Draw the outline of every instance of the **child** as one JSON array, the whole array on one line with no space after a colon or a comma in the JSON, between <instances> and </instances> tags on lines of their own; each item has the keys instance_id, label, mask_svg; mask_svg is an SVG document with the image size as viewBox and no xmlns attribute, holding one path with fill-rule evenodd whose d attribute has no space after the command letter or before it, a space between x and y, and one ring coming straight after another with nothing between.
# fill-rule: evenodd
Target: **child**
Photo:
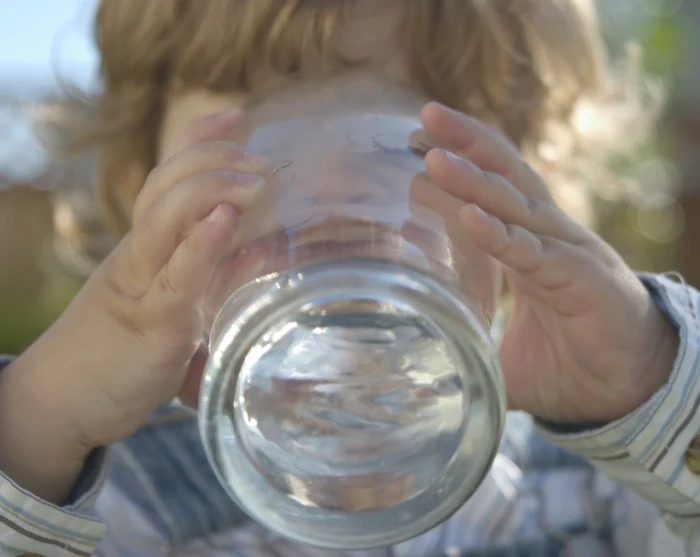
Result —
<instances>
[{"instance_id":1,"label":"child","mask_svg":"<svg viewBox=\"0 0 700 557\"><path fill-rule=\"evenodd\" d=\"M337 555L280 539L244 517L218 486L203 455L193 416L175 406L166 406L175 396L194 404L205 351L201 347L204 294L238 222L262 184L267 162L227 141L242 119L235 110L251 95L291 78L324 77L351 67L418 90L470 117L433 102L421 114L426 133L447 151L435 149L426 156L427 175L440 187L462 201L460 224L482 251L503 263L514 307L499 350L511 406L539 419L542 436L535 433L526 414L511 415L497 465L482 491L447 522L412 541L364 555L655 555L659 543L666 555L684 555L683 543L668 535L658 515L700 555L700 469L694 463L699 425L695 410L700 399L698 293L663 277L636 277L609 246L562 211L533 167L546 169L560 206L576 209L566 185L586 154L590 167L596 159L574 124L581 104L594 97L604 78L592 4L584 0L391 0L380 4L367 0L102 0L97 20L105 88L97 102L85 107L81 144L101 147L96 179L107 224L124 238L96 271L58 322L0 375L0 521L2 554L83 555ZM211 171L232 171L226 184L211 179ZM102 448L111 445L109 466ZM606 480L596 469L634 493ZM501 130L513 145L482 120Z\"/></svg>"}]
</instances>

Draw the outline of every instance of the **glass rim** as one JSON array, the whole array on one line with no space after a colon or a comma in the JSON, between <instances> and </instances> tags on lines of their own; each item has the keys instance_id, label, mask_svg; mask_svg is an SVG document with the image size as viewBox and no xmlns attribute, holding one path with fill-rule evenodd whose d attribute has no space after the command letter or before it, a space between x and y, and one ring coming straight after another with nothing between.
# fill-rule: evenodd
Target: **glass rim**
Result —
<instances>
[{"instance_id":1,"label":"glass rim","mask_svg":"<svg viewBox=\"0 0 700 557\"><path fill-rule=\"evenodd\" d=\"M314 546L346 550L367 549L400 542L431 529L462 507L484 479L497 453L505 421L505 388L488 331L469 307L466 297L424 273L397 264L368 260L344 260L326 262L258 279L230 298L220 312L212 329L210 358L206 366L200 395L199 422L202 441L215 474L228 493L247 513L261 524L286 537ZM431 492L417 495L390 508L351 514L291 504L292 499L284 493L275 491L247 458L247 453L238 440L232 454L224 454L220 444L222 436L235 437L235 428L222 430L219 418L228 415L224 407L226 385L236 385L239 366L251 347L280 316L333 295L356 300L358 295L412 308L416 313L428 315L463 353L462 362L478 360L476 383L480 386L480 400L467 395L466 431L445 472L457 469L456 480L438 494ZM484 431L469 424L474 411L486 420ZM235 463L236 477L226 477L225 463ZM402 514L410 519L391 521L388 517ZM347 527L338 528L339 520ZM290 515L294 515L294 525L290 521Z\"/></svg>"}]
</instances>

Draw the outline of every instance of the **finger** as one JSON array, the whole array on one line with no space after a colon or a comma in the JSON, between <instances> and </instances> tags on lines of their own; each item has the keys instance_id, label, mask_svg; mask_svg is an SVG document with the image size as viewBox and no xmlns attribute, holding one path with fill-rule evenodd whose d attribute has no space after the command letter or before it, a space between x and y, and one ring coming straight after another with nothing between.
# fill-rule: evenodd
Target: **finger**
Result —
<instances>
[{"instance_id":1,"label":"finger","mask_svg":"<svg viewBox=\"0 0 700 557\"><path fill-rule=\"evenodd\" d=\"M583 228L569 218L555 205L549 201L528 198L501 175L484 171L473 163L448 151L434 150L427 154L425 161L427 173L435 182L449 193L464 202L477 205L485 212L493 215L505 223L524 227L534 233L548 235L573 243L582 242L585 236Z\"/></svg>"},{"instance_id":2,"label":"finger","mask_svg":"<svg viewBox=\"0 0 700 557\"><path fill-rule=\"evenodd\" d=\"M147 287L170 258L180 242L199 221L203 219L219 205L224 204L232 207L239 213L244 213L254 205L264 187L264 177L227 171L214 171L195 176L181 183L163 195L159 201L153 204L141 219L134 223L129 261L131 265L129 272L142 289Z\"/></svg>"},{"instance_id":3,"label":"finger","mask_svg":"<svg viewBox=\"0 0 700 557\"><path fill-rule=\"evenodd\" d=\"M153 304L155 310L166 319L175 318L182 308L192 308L199 305L204 297L217 263L227 248L229 238L235 233L238 221L236 209L227 204L219 204L209 215L199 222L177 247L170 258L157 275L146 295L149 303Z\"/></svg>"},{"instance_id":4,"label":"finger","mask_svg":"<svg viewBox=\"0 0 700 557\"><path fill-rule=\"evenodd\" d=\"M407 241L420 249L426 257L434 261L449 261L453 258L451 252L452 246L445 236L451 237L449 232L456 232L463 237L463 228L460 224L458 218L459 210L463 203L452 195L436 185L425 173L418 173L412 178L409 195L411 218L406 220L402 227L402 235Z\"/></svg>"},{"instance_id":5,"label":"finger","mask_svg":"<svg viewBox=\"0 0 700 557\"><path fill-rule=\"evenodd\" d=\"M445 146L440 144L431 137L428 134L422 127L413 131L409 135L409 150L419 156L424 156L431 150L437 148L445 148Z\"/></svg>"},{"instance_id":6,"label":"finger","mask_svg":"<svg viewBox=\"0 0 700 557\"><path fill-rule=\"evenodd\" d=\"M144 212L165 192L179 182L201 173L216 170L231 170L253 174L263 175L268 169L268 161L263 157L250 153L238 144L228 141L222 141L221 138L209 137L206 142L194 144L168 158L151 171L141 192L136 200L132 221L136 221L142 217Z\"/></svg>"},{"instance_id":7,"label":"finger","mask_svg":"<svg viewBox=\"0 0 700 557\"><path fill-rule=\"evenodd\" d=\"M250 174L264 175L268 167L267 159L249 153L241 146L230 142L216 141L196 145L180 152L162 163L151 172L144 188L136 201L133 216L133 222L137 222L154 202L162 195L179 183L200 174L220 170L227 170Z\"/></svg>"},{"instance_id":8,"label":"finger","mask_svg":"<svg viewBox=\"0 0 700 557\"><path fill-rule=\"evenodd\" d=\"M505 224L495 217L486 213L474 205L466 205L460 213L460 220L468 231L479 248L525 279L539 288L550 290L565 288L573 283L578 265L572 265L571 258L566 256L566 252L577 249L553 238L545 236L538 236L519 226Z\"/></svg>"},{"instance_id":9,"label":"finger","mask_svg":"<svg viewBox=\"0 0 700 557\"><path fill-rule=\"evenodd\" d=\"M438 268L449 277L456 273L466 290L482 302L486 311L491 313L495 307L494 292L500 292L501 282L501 273L495 267L491 258L476 246L469 234L465 234L464 227L459 218L460 210L465 204L437 186L427 175L420 173L413 177L410 190L410 200L411 218L404 223L401 230L403 239L422 252L431 266Z\"/></svg>"},{"instance_id":10,"label":"finger","mask_svg":"<svg viewBox=\"0 0 700 557\"><path fill-rule=\"evenodd\" d=\"M464 158L468 159L483 170L501 175L525 195L533 199L552 201L552 196L543 180L525 163L516 147L498 131L476 119L448 108L438 103L432 102L425 106L421 114L423 123L427 132L436 142Z\"/></svg>"},{"instance_id":11,"label":"finger","mask_svg":"<svg viewBox=\"0 0 700 557\"><path fill-rule=\"evenodd\" d=\"M465 237L462 225L459 220L459 212L464 203L435 184L427 175L422 173L414 176L411 183L410 192L410 199L411 219L405 222L402 228L402 236L420 249L428 257L434 261L450 261L454 258L452 252L454 243L458 237L461 251L470 253L471 242Z\"/></svg>"},{"instance_id":12,"label":"finger","mask_svg":"<svg viewBox=\"0 0 700 557\"><path fill-rule=\"evenodd\" d=\"M435 217L439 216L444 219L447 215L456 216L464 202L445 187L441 187L426 173L417 173L411 181L410 196L412 215L413 219L418 221L430 227L436 222Z\"/></svg>"}]
</instances>

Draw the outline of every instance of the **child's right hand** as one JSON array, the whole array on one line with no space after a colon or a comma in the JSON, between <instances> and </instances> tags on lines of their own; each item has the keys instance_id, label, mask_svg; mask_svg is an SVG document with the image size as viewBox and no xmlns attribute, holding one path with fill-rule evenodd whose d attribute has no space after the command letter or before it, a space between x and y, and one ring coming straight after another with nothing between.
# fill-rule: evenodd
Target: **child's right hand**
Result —
<instances>
[{"instance_id":1,"label":"child's right hand","mask_svg":"<svg viewBox=\"0 0 700 557\"><path fill-rule=\"evenodd\" d=\"M59 501L69 490L87 454L95 448L121 440L137 430L153 410L174 398L188 379L198 378L205 359L203 309L205 294L217 263L227 251L237 227L237 216L249 208L263 187L266 161L245 154L240 146L225 141L243 118L236 114L207 118L194 126L183 140L182 150L162 163L149 176L134 208L133 228L91 278L60 319L0 376L0 469L25 488L47 499Z\"/></svg>"}]
</instances>

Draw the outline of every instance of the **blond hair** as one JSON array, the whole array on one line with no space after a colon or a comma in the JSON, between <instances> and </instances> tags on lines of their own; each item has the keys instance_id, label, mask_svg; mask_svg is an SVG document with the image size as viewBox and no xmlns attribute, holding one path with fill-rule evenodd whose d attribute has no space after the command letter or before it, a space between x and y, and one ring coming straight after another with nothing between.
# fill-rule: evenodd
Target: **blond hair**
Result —
<instances>
[{"instance_id":1,"label":"blond hair","mask_svg":"<svg viewBox=\"0 0 700 557\"><path fill-rule=\"evenodd\" d=\"M205 88L215 92L246 92L255 90L257 72L271 72L285 76L307 76L316 66L328 73L363 63L346 57L339 47L337 38L354 0L101 0L97 17L96 34L102 61L103 91L94 98L83 98L72 104L62 137L67 148L74 151L90 147L99 149L95 183L105 223L118 236L129 230L132 206L147 176L156 163L158 137L169 87L178 82L182 87ZM577 115L583 105L590 110L583 122L590 128L591 107L599 112L610 105L603 46L591 0L400 0L406 5L399 35L412 79L427 95L454 108L496 124L517 144L532 162L559 174L552 184L556 194L580 196L583 174L600 163L611 142L603 144L601 135L587 142Z\"/></svg>"}]
</instances>

